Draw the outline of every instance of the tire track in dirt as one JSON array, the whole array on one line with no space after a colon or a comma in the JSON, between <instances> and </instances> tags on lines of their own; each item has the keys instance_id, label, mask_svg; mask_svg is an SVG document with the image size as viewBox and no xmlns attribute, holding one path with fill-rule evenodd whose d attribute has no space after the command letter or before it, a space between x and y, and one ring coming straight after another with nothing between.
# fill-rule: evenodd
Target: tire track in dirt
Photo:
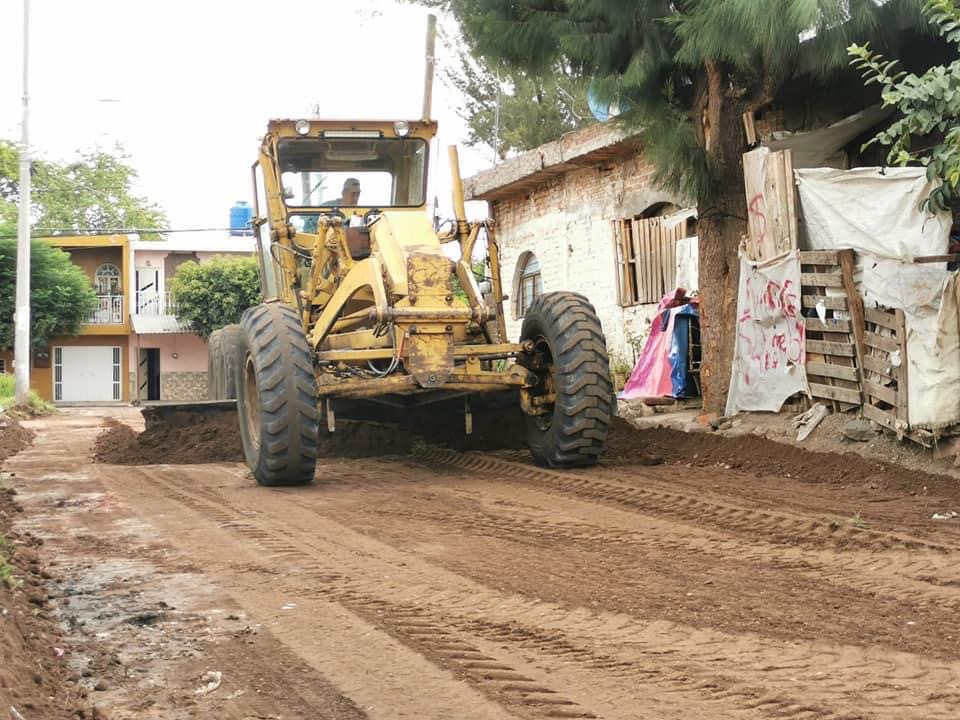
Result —
<instances>
[{"instance_id":1,"label":"tire track in dirt","mask_svg":"<svg viewBox=\"0 0 960 720\"><path fill-rule=\"evenodd\" d=\"M689 717L694 707L726 702L723 712L711 711L704 716L738 717L748 710L760 712L755 716L840 717L855 711L878 717L955 718L960 700L960 665L936 662L914 654L817 642L773 643L759 636L728 634L682 626L667 621L643 622L628 615L564 607L496 592L366 538L325 517L329 530L317 525L317 511L307 506L310 498L302 493L271 493L263 503L283 508L284 528L267 528L259 524L270 519L243 514L226 494L175 475L164 478L176 500L216 520L235 514L230 529L277 554L269 559L297 562L297 588L304 589L304 580L317 585L315 593L383 616L385 612L401 615L416 612L432 626L428 636L454 629L476 632L492 625L490 637L503 642L505 625L526 643L532 636L547 648L557 648L555 656L545 652L557 670L566 670L583 685L611 690L610 675L593 673L576 658L588 651L600 663L610 663L649 691L653 681L658 697L683 696L684 717ZM918 702L923 704L922 715L904 709Z\"/></svg>"},{"instance_id":2,"label":"tire track in dirt","mask_svg":"<svg viewBox=\"0 0 960 720\"><path fill-rule=\"evenodd\" d=\"M571 495L674 519L690 525L690 518L699 518L699 525L710 525L730 532L753 536L760 535L778 542L818 547L853 548L876 551L896 549L937 551L945 554L957 552L960 546L934 542L901 534L854 527L789 513L750 508L680 492L660 490L630 484L644 479L641 475L622 476L619 483L611 478L591 477L575 471L554 471L495 457L430 448L414 454L425 467L446 466L494 477L539 485L564 495Z\"/></svg>"},{"instance_id":3,"label":"tire track in dirt","mask_svg":"<svg viewBox=\"0 0 960 720\"><path fill-rule=\"evenodd\" d=\"M526 672L514 662L483 651L466 634L434 620L417 605L398 605L369 592L334 569L314 563L314 556L303 551L285 533L275 532L253 524L238 508L226 509L229 505L222 495L186 482L175 472L154 479L164 486L166 496L204 516L216 521L219 528L227 530L255 543L268 552L271 561L280 561L288 571L295 570L299 579L308 580L311 584L289 587L289 593L328 598L361 612L365 618L414 649L452 669L489 697L530 718L594 718L598 716ZM330 592L311 592L312 583L338 587Z\"/></svg>"},{"instance_id":4,"label":"tire track in dirt","mask_svg":"<svg viewBox=\"0 0 960 720\"><path fill-rule=\"evenodd\" d=\"M398 636L414 648L444 665L462 665L468 679L476 681L476 671L480 671L482 681L491 685L495 697L508 696L512 701L534 706L547 702L560 707L548 707L542 715L549 718L594 717L591 713L578 708L551 687L537 683L496 658L497 651L484 653L478 649L477 637L484 637L502 647L503 639L499 630L477 634L484 626L475 622L457 624L424 609L424 599L435 599L430 589L415 592L411 603L390 603L373 593L380 587L359 589L351 573L342 573L314 562L315 554L304 554L291 543L280 541L273 535L242 521L222 523L220 527L234 530L258 543L272 553L269 560L283 560L286 570L295 569L297 577L309 582L287 587L286 592L326 599L341 603L371 619L385 631ZM716 699L700 697L692 699L686 691L686 673L657 673L673 683L666 692L671 701L666 704L654 694L641 700L630 694L617 705L629 707L627 714L617 713L610 717L676 719L689 717L691 705L716 704ZM564 666L570 662L568 647L547 642L541 649L545 652L552 650L560 664L550 668L550 676L561 682L564 675ZM224 518L223 511L214 505L205 512L196 498L187 498L173 486L168 486L170 496L198 512ZM628 666L633 664L589 653L595 669L607 675L611 667ZM723 702L726 710L716 717L743 718L763 717L753 713L736 710ZM191 491L217 505L222 501L219 495L193 487ZM606 688L606 694L623 694L623 688L619 684ZM755 697L754 691L732 694L741 697ZM293 564L292 559L306 557L306 564ZM644 706L658 707L656 712L641 711Z\"/></svg>"},{"instance_id":5,"label":"tire track in dirt","mask_svg":"<svg viewBox=\"0 0 960 720\"><path fill-rule=\"evenodd\" d=\"M858 525L923 539L930 539L939 544L960 548L960 523L931 521L934 513L951 509L957 505L958 498L940 483L931 489L918 483L916 488L908 488L881 475L872 476L862 483L839 479L835 482L810 481L804 476L795 474L784 477L770 477L720 465L711 467L664 463L655 467L634 463L605 463L589 471L591 475L601 479L610 478L616 481L626 475L635 474L643 476L647 487L708 497L775 511L789 508L791 512L834 520L842 524Z\"/></svg>"},{"instance_id":6,"label":"tire track in dirt","mask_svg":"<svg viewBox=\"0 0 960 720\"><path fill-rule=\"evenodd\" d=\"M179 530L175 544L184 550L192 563L203 569L205 581L223 587L247 610L250 622L269 630L270 643L279 650L258 660L271 669L258 675L249 687L258 687L267 678L276 678L275 689L301 683L299 678L288 676L300 667L310 667L310 675L331 683L346 698L364 708L366 716L388 720L423 720L434 717L456 717L465 720L509 720L521 717L498 704L485 702L482 695L441 672L433 672L429 662L416 658L399 643L385 642L370 631L375 625L361 620L359 615L323 598L321 603L304 602L306 595L288 584L284 574L301 570L290 558L298 555L289 545L273 535L236 520L251 511L225 512L197 500L161 478L176 471L168 466L100 467L107 483L131 495L141 493L163 504L148 503L155 513L151 521L162 530ZM296 718L326 717L322 705L302 708L279 704L273 708ZM302 620L292 627L282 616L298 605ZM184 523L183 509L215 523ZM232 546L225 566L223 551L224 539ZM219 472L221 468L205 467L206 476ZM164 553L168 563L172 559L169 545ZM173 515L165 512L170 507L178 509ZM195 539L198 535L204 541L197 545ZM244 715L244 720L262 715ZM143 496L136 503L144 507ZM295 596L298 603L286 603ZM266 713L263 718L280 716Z\"/></svg>"},{"instance_id":7,"label":"tire track in dirt","mask_svg":"<svg viewBox=\"0 0 960 720\"><path fill-rule=\"evenodd\" d=\"M439 527L453 525L473 535L494 537L518 544L542 547L577 547L604 554L631 552L643 557L652 552L694 554L719 561L733 559L782 572L790 571L829 585L856 589L866 595L918 605L934 603L945 611L960 610L960 574L954 561L938 553L921 556L900 552L883 556L855 551L841 553L830 550L812 551L804 548L759 542L749 543L697 528L687 532L677 532L676 525L655 520L643 521L640 528L628 517L615 528L618 517L607 515L605 525L578 522L546 521L512 507L513 514L495 514L486 510L471 513L452 510L431 512L402 507L395 510L379 508L376 513L433 523Z\"/></svg>"},{"instance_id":8,"label":"tire track in dirt","mask_svg":"<svg viewBox=\"0 0 960 720\"><path fill-rule=\"evenodd\" d=\"M556 523L542 521L533 526L509 516L480 531L528 542L531 531L554 540L634 545L639 549L659 548L677 552L698 552L722 559L732 557L803 573L812 579L853 587L869 595L900 600L918 606L932 603L952 611L960 607L960 569L954 559L957 548L949 544L920 541L906 536L852 527L839 529L820 543L802 535L793 535L788 528L822 526L819 520L792 513L779 513L693 498L688 495L619 484L571 473L546 470L498 458L493 459L446 451L429 451L431 460L436 452L456 467L473 466L480 459L484 476L529 487L526 481L532 475L545 482L535 484L557 494L641 512L652 520L642 533L613 531L608 524L578 527L574 533L556 531ZM710 531L713 520L719 530L733 532L733 536ZM665 516L677 522L657 522L656 518ZM677 533L678 524L689 529ZM478 527L473 517L468 526Z\"/></svg>"}]
</instances>

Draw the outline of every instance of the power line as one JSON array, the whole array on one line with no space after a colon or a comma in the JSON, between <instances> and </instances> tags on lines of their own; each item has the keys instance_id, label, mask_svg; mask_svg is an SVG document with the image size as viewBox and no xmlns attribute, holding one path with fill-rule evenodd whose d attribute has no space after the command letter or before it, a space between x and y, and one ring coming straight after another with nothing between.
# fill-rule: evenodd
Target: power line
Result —
<instances>
[{"instance_id":1,"label":"power line","mask_svg":"<svg viewBox=\"0 0 960 720\"><path fill-rule=\"evenodd\" d=\"M112 229L88 229L80 230L73 228L35 228L31 234L31 238L53 238L65 236L88 236L134 234L166 234L185 233L222 232L229 233L237 228L134 228ZM16 234L0 234L0 239L8 239L17 238ZM251 232L247 237L252 237L252 232L244 228L244 232Z\"/></svg>"}]
</instances>

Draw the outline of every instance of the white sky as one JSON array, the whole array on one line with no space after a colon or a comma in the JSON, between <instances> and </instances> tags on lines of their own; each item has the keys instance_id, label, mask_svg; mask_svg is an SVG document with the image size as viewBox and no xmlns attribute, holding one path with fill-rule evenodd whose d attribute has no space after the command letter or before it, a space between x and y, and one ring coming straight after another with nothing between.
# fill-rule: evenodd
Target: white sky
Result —
<instances>
[{"instance_id":1,"label":"white sky","mask_svg":"<svg viewBox=\"0 0 960 720\"><path fill-rule=\"evenodd\" d=\"M30 0L30 143L36 156L59 161L73 159L78 151L122 143L140 177L136 190L165 209L172 228L227 228L230 208L237 200L251 200L250 166L256 158L259 138L271 117L309 117L318 103L321 117L372 119L417 119L422 107L426 9L392 0L167 0L158 3L135 0ZM464 147L465 125L456 115L456 93L441 81L440 65L449 60L438 38L432 115L439 123L439 157L432 157L430 199L437 193L446 216L451 205L446 145L460 145L461 172L466 177L491 165L491 151ZM22 0L1 0L0 23L7 41L0 43L0 137L20 142L22 85ZM439 25L452 35L456 27L440 17ZM481 204L470 213L484 213Z\"/></svg>"}]
</instances>

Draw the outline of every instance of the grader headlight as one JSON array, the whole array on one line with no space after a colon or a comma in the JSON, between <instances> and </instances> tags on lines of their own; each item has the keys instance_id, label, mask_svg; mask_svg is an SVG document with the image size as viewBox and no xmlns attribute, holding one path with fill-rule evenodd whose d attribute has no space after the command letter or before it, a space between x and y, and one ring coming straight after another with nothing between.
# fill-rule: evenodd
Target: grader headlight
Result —
<instances>
[{"instance_id":1,"label":"grader headlight","mask_svg":"<svg viewBox=\"0 0 960 720\"><path fill-rule=\"evenodd\" d=\"M406 137L409 133L409 124L405 121L399 120L401 121L396 121L393 125L394 133L399 137Z\"/></svg>"},{"instance_id":2,"label":"grader headlight","mask_svg":"<svg viewBox=\"0 0 960 720\"><path fill-rule=\"evenodd\" d=\"M310 130L310 121L305 119L301 119L295 122L295 129L298 134L303 135L307 135Z\"/></svg>"}]
</instances>

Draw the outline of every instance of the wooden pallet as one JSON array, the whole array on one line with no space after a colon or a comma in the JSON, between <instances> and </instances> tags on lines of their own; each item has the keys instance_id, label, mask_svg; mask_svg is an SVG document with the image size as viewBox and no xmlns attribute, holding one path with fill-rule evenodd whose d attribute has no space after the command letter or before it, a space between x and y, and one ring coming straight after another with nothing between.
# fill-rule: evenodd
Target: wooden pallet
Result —
<instances>
[{"instance_id":1,"label":"wooden pallet","mask_svg":"<svg viewBox=\"0 0 960 720\"><path fill-rule=\"evenodd\" d=\"M802 305L806 331L806 372L811 395L830 404L836 412L859 408L863 403L861 372L863 352L863 306L853 280L853 250L800 252Z\"/></svg>"},{"instance_id":2,"label":"wooden pallet","mask_svg":"<svg viewBox=\"0 0 960 720\"><path fill-rule=\"evenodd\" d=\"M908 428L907 401L906 334L904 314L902 310L866 309L865 314L865 350L863 372L865 401L863 408L864 416L901 435Z\"/></svg>"},{"instance_id":3,"label":"wooden pallet","mask_svg":"<svg viewBox=\"0 0 960 720\"><path fill-rule=\"evenodd\" d=\"M906 437L928 448L936 447L941 438L960 434L960 429L955 427L935 432L926 429L910 427L908 409L908 363L905 316L901 309L868 309L864 311L865 341L866 347L863 358L863 385L864 395L863 416L894 432L901 438Z\"/></svg>"}]
</instances>

